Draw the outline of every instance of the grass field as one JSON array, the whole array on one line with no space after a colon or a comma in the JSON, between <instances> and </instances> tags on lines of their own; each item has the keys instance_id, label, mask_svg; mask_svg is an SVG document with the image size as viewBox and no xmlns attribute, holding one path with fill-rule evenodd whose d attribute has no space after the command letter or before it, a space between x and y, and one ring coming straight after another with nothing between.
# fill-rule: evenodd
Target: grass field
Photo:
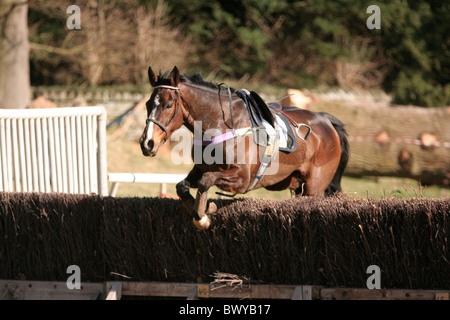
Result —
<instances>
[{"instance_id":1,"label":"grass field","mask_svg":"<svg viewBox=\"0 0 450 320\"><path fill-rule=\"evenodd\" d=\"M355 198L410 198L415 197L438 198L443 198L450 197L450 189L437 186L421 186L418 181L404 178L384 177L375 177L355 178L343 176L342 185L344 192L347 196ZM127 141L121 138L113 140L108 140L108 172L153 173L188 173L194 164L174 164L171 158L171 152L170 145L164 145L154 158L144 157L137 142ZM156 184L130 183L121 183L116 196L121 197L154 197L159 196L160 186ZM271 192L264 189L258 189L238 197L277 199L289 198L291 195L289 190L278 192ZM169 195L176 196L175 185L171 184L167 185L167 191ZM209 193L209 197L218 197L215 193L218 189L213 187Z\"/></svg>"}]
</instances>

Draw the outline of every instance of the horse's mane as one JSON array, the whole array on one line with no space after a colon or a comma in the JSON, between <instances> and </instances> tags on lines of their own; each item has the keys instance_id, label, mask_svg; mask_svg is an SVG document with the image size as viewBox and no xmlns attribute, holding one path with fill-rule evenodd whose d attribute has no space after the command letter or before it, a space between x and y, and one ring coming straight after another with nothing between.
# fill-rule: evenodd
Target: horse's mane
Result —
<instances>
[{"instance_id":1,"label":"horse's mane","mask_svg":"<svg viewBox=\"0 0 450 320\"><path fill-rule=\"evenodd\" d=\"M225 89L224 92L225 94L226 90L226 85L224 85L220 86L219 84L212 82L204 80L201 73L197 72L191 75L185 75L187 74L180 75L180 81L183 83L198 86L205 88L214 89L219 90L219 86L221 89ZM163 74L162 75L160 71L159 79L161 80L170 81L170 71L168 71ZM234 88L230 87L231 92L235 92Z\"/></svg>"}]
</instances>

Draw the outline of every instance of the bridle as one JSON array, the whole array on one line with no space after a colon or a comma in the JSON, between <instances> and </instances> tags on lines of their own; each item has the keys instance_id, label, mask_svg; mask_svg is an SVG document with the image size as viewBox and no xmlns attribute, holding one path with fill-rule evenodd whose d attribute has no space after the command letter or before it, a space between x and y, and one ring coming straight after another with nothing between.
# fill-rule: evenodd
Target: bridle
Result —
<instances>
[{"instance_id":1,"label":"bridle","mask_svg":"<svg viewBox=\"0 0 450 320\"><path fill-rule=\"evenodd\" d=\"M182 95L181 91L179 87L177 87L166 85L158 85L160 86L155 86L154 89L167 89L174 90L177 92L177 96L176 100L178 101L176 108L176 110L174 114L170 120L165 126L161 123L158 121L152 118L147 118L146 121L146 126L147 126L149 122L155 123L157 125L163 130L165 134L164 143L167 141L168 136L168 132L167 128L176 117L179 111L181 103L181 99Z\"/></svg>"}]
</instances>

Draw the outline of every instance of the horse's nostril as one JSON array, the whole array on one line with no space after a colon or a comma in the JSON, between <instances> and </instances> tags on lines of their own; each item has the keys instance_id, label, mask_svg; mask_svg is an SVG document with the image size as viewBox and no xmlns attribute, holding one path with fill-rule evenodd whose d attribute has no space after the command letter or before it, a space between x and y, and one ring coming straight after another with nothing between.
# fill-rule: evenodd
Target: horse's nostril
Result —
<instances>
[{"instance_id":1,"label":"horse's nostril","mask_svg":"<svg viewBox=\"0 0 450 320\"><path fill-rule=\"evenodd\" d=\"M149 140L147 144L148 150L152 151L150 150L152 150L154 146L154 142L153 140Z\"/></svg>"}]
</instances>

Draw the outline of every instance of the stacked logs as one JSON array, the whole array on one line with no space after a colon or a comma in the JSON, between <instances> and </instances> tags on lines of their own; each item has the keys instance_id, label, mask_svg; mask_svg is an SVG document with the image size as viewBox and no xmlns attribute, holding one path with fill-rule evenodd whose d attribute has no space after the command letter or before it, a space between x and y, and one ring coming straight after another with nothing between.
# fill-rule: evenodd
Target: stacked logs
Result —
<instances>
[{"instance_id":1,"label":"stacked logs","mask_svg":"<svg viewBox=\"0 0 450 320\"><path fill-rule=\"evenodd\" d=\"M307 94L297 90L288 90L287 95L294 94L283 101L284 106L292 105L314 111L327 112L337 117L346 125L346 129L350 137L350 146L351 154L345 174L351 176L391 176L412 178L420 181L424 184L433 184L450 186L450 119L450 107L440 108L423 108L411 106L388 106L384 104L366 103L350 103L323 101L311 94Z\"/></svg>"}]
</instances>

